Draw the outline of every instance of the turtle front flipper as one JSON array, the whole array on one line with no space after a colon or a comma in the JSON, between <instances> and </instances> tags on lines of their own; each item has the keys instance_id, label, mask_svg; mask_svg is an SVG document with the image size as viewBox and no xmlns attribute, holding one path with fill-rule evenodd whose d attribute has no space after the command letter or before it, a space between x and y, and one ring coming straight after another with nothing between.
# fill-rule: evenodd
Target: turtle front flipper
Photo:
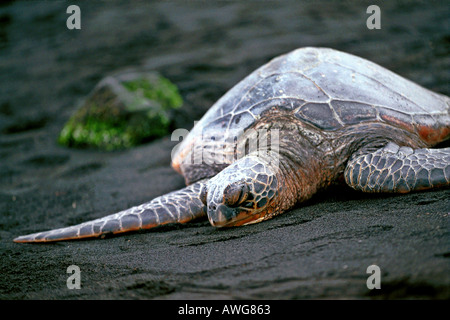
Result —
<instances>
[{"instance_id":1,"label":"turtle front flipper","mask_svg":"<svg viewBox=\"0 0 450 320\"><path fill-rule=\"evenodd\" d=\"M24 243L45 242L49 242L81 239L86 238L103 237L108 234L114 234L153 228L162 225L170 223L185 223L206 215L205 206L201 200L201 192L205 184L204 182L198 182L187 187L156 198L149 202L105 217L73 226L21 236L14 239L14 242Z\"/></svg>"},{"instance_id":2,"label":"turtle front flipper","mask_svg":"<svg viewBox=\"0 0 450 320\"><path fill-rule=\"evenodd\" d=\"M438 149L414 149L407 147L400 147L393 143L389 143L384 147L373 152L361 153L352 157L348 163L344 173L346 182L354 189L366 192L389 192L406 193L411 191L422 190L450 185L450 148Z\"/></svg>"}]
</instances>

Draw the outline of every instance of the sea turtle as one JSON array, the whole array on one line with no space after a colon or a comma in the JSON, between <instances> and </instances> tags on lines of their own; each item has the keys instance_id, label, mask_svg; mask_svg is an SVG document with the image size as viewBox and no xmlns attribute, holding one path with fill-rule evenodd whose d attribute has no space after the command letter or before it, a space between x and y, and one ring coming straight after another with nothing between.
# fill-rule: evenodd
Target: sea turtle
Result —
<instances>
[{"instance_id":1,"label":"sea turtle","mask_svg":"<svg viewBox=\"0 0 450 320\"><path fill-rule=\"evenodd\" d=\"M156 198L149 202L115 214L74 226L17 237L15 242L44 242L86 238L150 228L169 223L185 223L194 219L207 216L211 224L216 227L237 226L263 221L290 209L336 181L343 180L352 188L366 192L387 192L402 193L450 185L450 148L428 149L450 137L450 98L430 91L376 64L356 56L331 49L307 47L298 49L275 58L246 77L214 104L172 154L172 166L185 177L187 187Z\"/></svg>"}]
</instances>

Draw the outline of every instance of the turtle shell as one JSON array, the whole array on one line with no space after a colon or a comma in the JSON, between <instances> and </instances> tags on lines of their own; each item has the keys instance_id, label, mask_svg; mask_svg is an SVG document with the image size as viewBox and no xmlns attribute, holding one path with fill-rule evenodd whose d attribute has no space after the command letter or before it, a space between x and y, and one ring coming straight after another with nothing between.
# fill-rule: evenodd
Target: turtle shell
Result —
<instances>
[{"instance_id":1,"label":"turtle shell","mask_svg":"<svg viewBox=\"0 0 450 320\"><path fill-rule=\"evenodd\" d=\"M180 164L191 151L196 142L206 137L216 144L240 135L259 120L264 112L272 108L283 109L287 112L291 112L295 117L320 129L329 131L338 130L344 127L365 122L385 122L408 131L418 134L426 144L433 145L447 138L450 133L449 97L432 92L374 63L359 57L328 48L316 48L309 47L298 49L278 57L256 70L231 89L213 105L184 140L174 154L172 166L180 172Z\"/></svg>"}]
</instances>

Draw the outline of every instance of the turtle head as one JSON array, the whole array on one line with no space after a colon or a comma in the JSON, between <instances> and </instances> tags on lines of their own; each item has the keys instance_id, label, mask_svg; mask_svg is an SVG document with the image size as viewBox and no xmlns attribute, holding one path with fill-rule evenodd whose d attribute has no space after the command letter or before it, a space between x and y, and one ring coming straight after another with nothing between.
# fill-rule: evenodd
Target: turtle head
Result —
<instances>
[{"instance_id":1,"label":"turtle head","mask_svg":"<svg viewBox=\"0 0 450 320\"><path fill-rule=\"evenodd\" d=\"M207 211L209 220L212 225L218 227L223 227L238 226L258 222L266 219L275 214L276 200L278 193L278 181L275 175L269 168L265 162L255 157L250 158L246 157L236 162L222 171L210 180L201 193L202 200L207 207Z\"/></svg>"}]
</instances>

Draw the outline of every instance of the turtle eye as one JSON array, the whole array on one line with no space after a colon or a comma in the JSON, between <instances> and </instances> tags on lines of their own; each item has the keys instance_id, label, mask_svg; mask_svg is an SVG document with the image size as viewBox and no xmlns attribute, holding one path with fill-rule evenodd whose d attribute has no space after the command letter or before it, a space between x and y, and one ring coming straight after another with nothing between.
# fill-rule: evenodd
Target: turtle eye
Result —
<instances>
[{"instance_id":1,"label":"turtle eye","mask_svg":"<svg viewBox=\"0 0 450 320\"><path fill-rule=\"evenodd\" d=\"M204 205L207 205L207 189L206 185L203 184L200 191L199 197L200 199Z\"/></svg>"},{"instance_id":2,"label":"turtle eye","mask_svg":"<svg viewBox=\"0 0 450 320\"><path fill-rule=\"evenodd\" d=\"M237 183L231 184L225 188L223 196L224 204L230 207L236 207L238 206L247 200L248 196L249 196L250 190L248 186L245 182L241 182Z\"/></svg>"}]
</instances>

